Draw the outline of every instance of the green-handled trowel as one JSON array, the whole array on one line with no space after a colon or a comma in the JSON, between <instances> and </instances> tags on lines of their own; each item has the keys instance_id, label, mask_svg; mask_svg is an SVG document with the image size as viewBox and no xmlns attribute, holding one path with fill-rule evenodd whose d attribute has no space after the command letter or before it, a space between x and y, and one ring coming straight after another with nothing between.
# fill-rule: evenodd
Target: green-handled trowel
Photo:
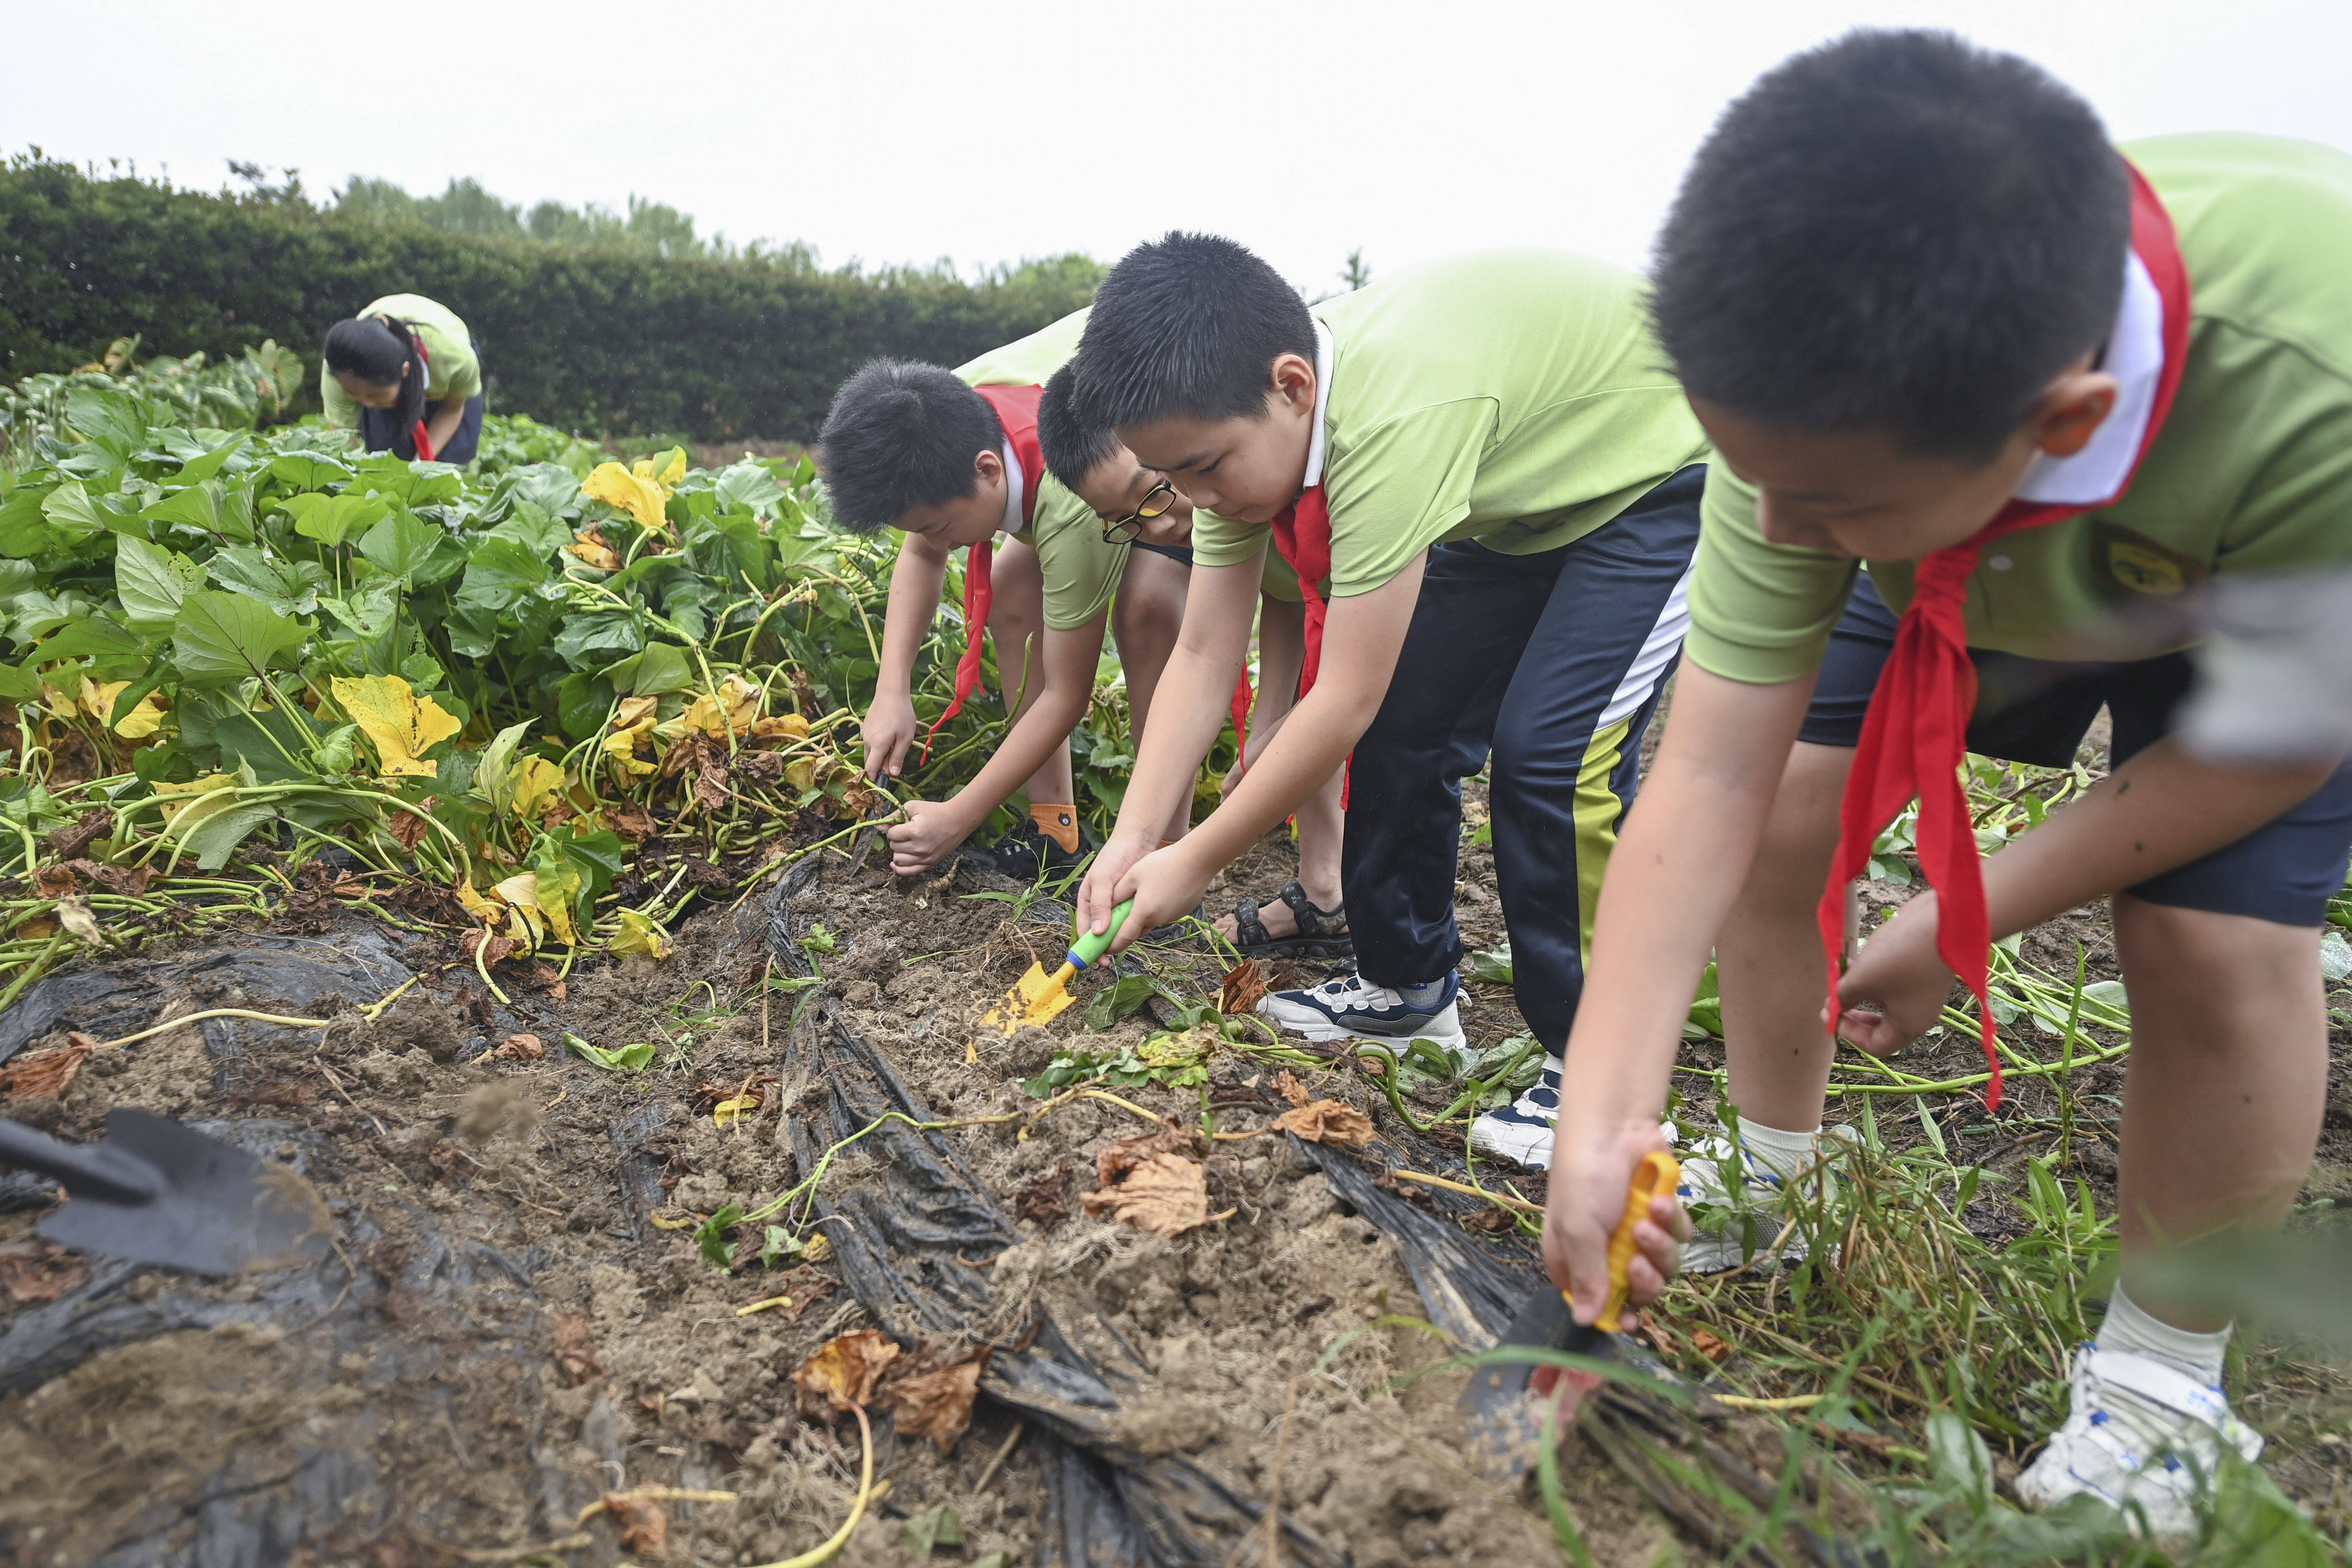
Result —
<instances>
[{"instance_id":1,"label":"green-handled trowel","mask_svg":"<svg viewBox=\"0 0 2352 1568\"><path fill-rule=\"evenodd\" d=\"M1082 931L1076 933L1060 967L1049 975L1040 963L1034 963L999 1006L983 1018L983 1026L995 1028L1008 1037L1024 1026L1043 1026L1073 1003L1066 986L1075 974L1100 959L1129 918L1134 905L1131 898L1116 908L1107 930L1100 933Z\"/></svg>"}]
</instances>

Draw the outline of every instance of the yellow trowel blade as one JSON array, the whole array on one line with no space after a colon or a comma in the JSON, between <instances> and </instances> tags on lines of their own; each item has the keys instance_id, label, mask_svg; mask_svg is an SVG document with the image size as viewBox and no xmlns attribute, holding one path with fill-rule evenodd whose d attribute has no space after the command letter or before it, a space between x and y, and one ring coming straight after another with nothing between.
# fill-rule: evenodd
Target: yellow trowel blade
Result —
<instances>
[{"instance_id":1,"label":"yellow trowel blade","mask_svg":"<svg viewBox=\"0 0 2352 1568\"><path fill-rule=\"evenodd\" d=\"M1033 963L997 1009L985 1016L982 1026L995 1028L1009 1037L1024 1026L1043 1026L1073 1003L1066 985L1076 973L1076 965L1066 963L1049 976L1040 963Z\"/></svg>"}]
</instances>

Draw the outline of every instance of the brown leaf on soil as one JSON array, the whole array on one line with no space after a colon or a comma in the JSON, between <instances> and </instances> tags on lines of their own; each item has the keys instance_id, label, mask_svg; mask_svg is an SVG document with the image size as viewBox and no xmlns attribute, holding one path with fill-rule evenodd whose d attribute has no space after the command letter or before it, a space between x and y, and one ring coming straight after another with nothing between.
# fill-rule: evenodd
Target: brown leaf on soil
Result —
<instances>
[{"instance_id":1,"label":"brown leaf on soil","mask_svg":"<svg viewBox=\"0 0 2352 1568\"><path fill-rule=\"evenodd\" d=\"M544 1042L541 1037L527 1033L517 1033L509 1036L491 1054L498 1058L517 1061L541 1060L545 1055Z\"/></svg>"},{"instance_id":2,"label":"brown leaf on soil","mask_svg":"<svg viewBox=\"0 0 2352 1568\"><path fill-rule=\"evenodd\" d=\"M772 785L782 777L789 759L782 752L751 752L739 755L736 765L739 772L754 784Z\"/></svg>"},{"instance_id":3,"label":"brown leaf on soil","mask_svg":"<svg viewBox=\"0 0 2352 1568\"><path fill-rule=\"evenodd\" d=\"M651 1500L607 1491L601 1500L620 1528L620 1543L624 1549L643 1556L659 1557L666 1552L667 1519L665 1511Z\"/></svg>"},{"instance_id":4,"label":"brown leaf on soil","mask_svg":"<svg viewBox=\"0 0 2352 1568\"><path fill-rule=\"evenodd\" d=\"M1319 1099L1297 1107L1276 1117L1273 1126L1310 1142L1360 1147L1377 1136L1375 1125L1366 1114L1332 1099Z\"/></svg>"},{"instance_id":5,"label":"brown leaf on soil","mask_svg":"<svg viewBox=\"0 0 2352 1568\"><path fill-rule=\"evenodd\" d=\"M1308 1092L1288 1068L1277 1068L1273 1080L1273 1088L1294 1108L1306 1106L1311 1098Z\"/></svg>"},{"instance_id":6,"label":"brown leaf on soil","mask_svg":"<svg viewBox=\"0 0 2352 1568\"><path fill-rule=\"evenodd\" d=\"M1703 1328L1692 1328L1688 1336L1692 1348L1710 1362L1719 1363L1728 1358L1732 1352L1732 1346Z\"/></svg>"},{"instance_id":7,"label":"brown leaf on soil","mask_svg":"<svg viewBox=\"0 0 2352 1568\"><path fill-rule=\"evenodd\" d=\"M76 858L68 862L69 868L81 877L116 893L133 897L142 895L157 873L153 865L118 867L100 864L85 858Z\"/></svg>"},{"instance_id":8,"label":"brown leaf on soil","mask_svg":"<svg viewBox=\"0 0 2352 1568\"><path fill-rule=\"evenodd\" d=\"M0 1099L62 1098L74 1082L85 1059L100 1047L100 1043L78 1031L68 1031L65 1046L18 1057L0 1069Z\"/></svg>"},{"instance_id":9,"label":"brown leaf on soil","mask_svg":"<svg viewBox=\"0 0 2352 1568\"><path fill-rule=\"evenodd\" d=\"M557 1361L570 1386L579 1386L603 1375L605 1370L594 1352L588 1318L583 1314L557 1313L552 1320Z\"/></svg>"},{"instance_id":10,"label":"brown leaf on soil","mask_svg":"<svg viewBox=\"0 0 2352 1568\"><path fill-rule=\"evenodd\" d=\"M62 864L38 867L34 873L32 891L41 899L58 899L70 895L77 891L79 884L75 872Z\"/></svg>"},{"instance_id":11,"label":"brown leaf on soil","mask_svg":"<svg viewBox=\"0 0 2352 1568\"><path fill-rule=\"evenodd\" d=\"M479 953L479 962L486 967L501 963L516 951L519 944L513 940L505 936L493 934L482 928L475 928L460 937L459 945L470 960Z\"/></svg>"},{"instance_id":12,"label":"brown leaf on soil","mask_svg":"<svg viewBox=\"0 0 2352 1568\"><path fill-rule=\"evenodd\" d=\"M931 1439L941 1456L950 1455L970 1424L979 1380L993 1347L983 1345L961 1361L918 1371L936 1357L927 1345L910 1370L892 1379L881 1392L896 1415L896 1430L904 1437Z\"/></svg>"},{"instance_id":13,"label":"brown leaf on soil","mask_svg":"<svg viewBox=\"0 0 2352 1568\"><path fill-rule=\"evenodd\" d=\"M1138 1167L1161 1153L1190 1154L1194 1147L1192 1132L1166 1118L1156 1131L1115 1142L1097 1152L1097 1183L1100 1187L1111 1187Z\"/></svg>"},{"instance_id":14,"label":"brown leaf on soil","mask_svg":"<svg viewBox=\"0 0 2352 1568\"><path fill-rule=\"evenodd\" d=\"M1244 958L1236 967L1223 976L1220 996L1220 1009L1223 1014L1236 1016L1253 1013L1268 989L1266 979L1258 963L1253 958Z\"/></svg>"},{"instance_id":15,"label":"brown leaf on soil","mask_svg":"<svg viewBox=\"0 0 2352 1568\"><path fill-rule=\"evenodd\" d=\"M0 1253L0 1291L11 1303L30 1304L54 1300L79 1286L88 1275L89 1263L57 1243L47 1240L17 1244Z\"/></svg>"},{"instance_id":16,"label":"brown leaf on soil","mask_svg":"<svg viewBox=\"0 0 2352 1568\"><path fill-rule=\"evenodd\" d=\"M1069 1212L1069 1192L1072 1173L1057 1163L1023 1186L1016 1196L1014 1205L1016 1215L1048 1229L1066 1217Z\"/></svg>"},{"instance_id":17,"label":"brown leaf on soil","mask_svg":"<svg viewBox=\"0 0 2352 1568\"><path fill-rule=\"evenodd\" d=\"M72 825L54 830L47 836L47 842L61 860L70 861L85 853L89 845L107 833L111 822L111 813L103 807L87 811Z\"/></svg>"},{"instance_id":18,"label":"brown leaf on soil","mask_svg":"<svg viewBox=\"0 0 2352 1568\"><path fill-rule=\"evenodd\" d=\"M814 1400L820 1408L870 1405L878 1381L901 1353L901 1349L876 1330L865 1330L841 1334L820 1348L791 1375L802 1392L803 1408Z\"/></svg>"},{"instance_id":19,"label":"brown leaf on soil","mask_svg":"<svg viewBox=\"0 0 2352 1568\"><path fill-rule=\"evenodd\" d=\"M650 811L635 802L623 802L603 807L603 816L614 833L632 844L638 844L652 837L657 830L657 825Z\"/></svg>"},{"instance_id":20,"label":"brown leaf on soil","mask_svg":"<svg viewBox=\"0 0 2352 1568\"><path fill-rule=\"evenodd\" d=\"M1306 978L1299 967L1294 961L1277 961L1266 971L1267 989L1277 992L1301 988Z\"/></svg>"},{"instance_id":21,"label":"brown leaf on soil","mask_svg":"<svg viewBox=\"0 0 2352 1568\"><path fill-rule=\"evenodd\" d=\"M338 918L340 907L330 893L318 889L298 889L289 896L282 917L277 923L277 928L307 934L318 934L326 931Z\"/></svg>"},{"instance_id":22,"label":"brown leaf on soil","mask_svg":"<svg viewBox=\"0 0 2352 1568\"><path fill-rule=\"evenodd\" d=\"M1084 1202L1088 1215L1098 1215L1108 1209L1118 1219L1149 1232L1172 1237L1205 1223L1208 1217L1204 1168L1198 1163L1170 1152L1159 1152L1133 1168L1119 1184L1086 1195Z\"/></svg>"}]
</instances>

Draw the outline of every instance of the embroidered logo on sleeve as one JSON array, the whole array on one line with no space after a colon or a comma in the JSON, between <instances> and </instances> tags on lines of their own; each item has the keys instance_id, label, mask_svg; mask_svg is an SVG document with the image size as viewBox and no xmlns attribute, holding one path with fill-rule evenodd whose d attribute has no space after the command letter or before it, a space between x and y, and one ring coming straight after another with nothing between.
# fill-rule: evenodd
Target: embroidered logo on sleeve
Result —
<instances>
[{"instance_id":1,"label":"embroidered logo on sleeve","mask_svg":"<svg viewBox=\"0 0 2352 1568\"><path fill-rule=\"evenodd\" d=\"M2156 597L2174 597L2200 585L2209 573L2206 563L2158 542L2132 530L2104 521L2094 523L2092 531L2094 560L2097 574L2109 584L2136 595Z\"/></svg>"}]
</instances>

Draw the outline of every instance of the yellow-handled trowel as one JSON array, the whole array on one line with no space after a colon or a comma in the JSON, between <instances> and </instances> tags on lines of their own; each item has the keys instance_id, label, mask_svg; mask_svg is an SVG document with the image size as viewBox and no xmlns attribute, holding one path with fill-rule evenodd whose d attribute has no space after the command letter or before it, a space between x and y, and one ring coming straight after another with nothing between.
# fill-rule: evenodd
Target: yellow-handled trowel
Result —
<instances>
[{"instance_id":1,"label":"yellow-handled trowel","mask_svg":"<svg viewBox=\"0 0 2352 1568\"><path fill-rule=\"evenodd\" d=\"M1039 963L1034 963L996 1009L986 1015L982 1026L994 1028L1009 1037L1024 1026L1043 1026L1073 1003L1066 986L1075 974L1100 959L1134 909L1132 899L1118 905L1104 933L1078 932L1074 938L1059 968L1049 975Z\"/></svg>"}]
</instances>

